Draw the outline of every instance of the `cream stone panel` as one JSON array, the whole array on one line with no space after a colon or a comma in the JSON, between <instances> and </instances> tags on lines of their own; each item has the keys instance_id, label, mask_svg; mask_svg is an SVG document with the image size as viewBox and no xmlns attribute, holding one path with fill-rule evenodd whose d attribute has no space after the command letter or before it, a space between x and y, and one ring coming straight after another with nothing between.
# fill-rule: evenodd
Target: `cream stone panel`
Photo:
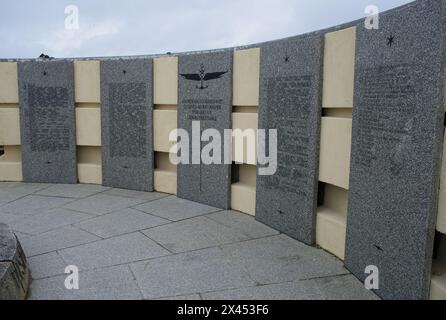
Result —
<instances>
[{"instance_id":1,"label":"cream stone panel","mask_svg":"<svg viewBox=\"0 0 446 320\"><path fill-rule=\"evenodd\" d=\"M439 246L439 253L437 259L433 261L432 274L431 282L430 299L433 300L446 300L446 236L442 236Z\"/></svg>"},{"instance_id":2,"label":"cream stone panel","mask_svg":"<svg viewBox=\"0 0 446 320\"><path fill-rule=\"evenodd\" d=\"M100 108L75 108L76 116L76 138L78 146L101 146L101 112Z\"/></svg>"},{"instance_id":3,"label":"cream stone panel","mask_svg":"<svg viewBox=\"0 0 446 320\"><path fill-rule=\"evenodd\" d=\"M438 206L437 225L437 230L442 233L446 235L446 132L445 137L443 149L442 165L440 185L439 200Z\"/></svg>"},{"instance_id":4,"label":"cream stone panel","mask_svg":"<svg viewBox=\"0 0 446 320\"><path fill-rule=\"evenodd\" d=\"M21 157L21 150L20 146L4 146L4 154L0 158L0 181L19 182L23 180L22 174Z\"/></svg>"},{"instance_id":5,"label":"cream stone panel","mask_svg":"<svg viewBox=\"0 0 446 320\"><path fill-rule=\"evenodd\" d=\"M353 104L354 81L355 67L355 55L356 33L356 27L346 29L325 34L324 66L323 77L323 108L352 108Z\"/></svg>"},{"instance_id":6,"label":"cream stone panel","mask_svg":"<svg viewBox=\"0 0 446 320\"><path fill-rule=\"evenodd\" d=\"M433 275L431 279L430 298L432 300L446 300L446 273L441 276L439 276Z\"/></svg>"},{"instance_id":7,"label":"cream stone panel","mask_svg":"<svg viewBox=\"0 0 446 320\"><path fill-rule=\"evenodd\" d=\"M177 170L176 165L171 163L169 157L169 153L163 152L155 152L155 162L156 166L154 174L154 185L155 191L162 192L170 194L177 194Z\"/></svg>"},{"instance_id":8,"label":"cream stone panel","mask_svg":"<svg viewBox=\"0 0 446 320\"><path fill-rule=\"evenodd\" d=\"M256 198L256 188L242 183L234 183L231 187L231 209L239 211L250 215L255 216Z\"/></svg>"},{"instance_id":9,"label":"cream stone panel","mask_svg":"<svg viewBox=\"0 0 446 320\"><path fill-rule=\"evenodd\" d=\"M254 49L240 50L234 51L233 70L233 105L238 106L259 106L260 57L260 48L252 48Z\"/></svg>"},{"instance_id":10,"label":"cream stone panel","mask_svg":"<svg viewBox=\"0 0 446 320\"><path fill-rule=\"evenodd\" d=\"M18 84L18 79L17 62L0 62L0 104L15 104L19 103Z\"/></svg>"},{"instance_id":11,"label":"cream stone panel","mask_svg":"<svg viewBox=\"0 0 446 320\"><path fill-rule=\"evenodd\" d=\"M169 140L169 135L171 131L177 128L177 110L153 110L153 119L154 141L154 150L161 152L169 152L171 147L175 144L175 141L171 142Z\"/></svg>"},{"instance_id":12,"label":"cream stone panel","mask_svg":"<svg viewBox=\"0 0 446 320\"><path fill-rule=\"evenodd\" d=\"M342 213L336 212L329 208L323 207L319 207L317 215L316 240L317 245L329 252L333 254L342 260L344 260L345 254L346 228L346 218Z\"/></svg>"},{"instance_id":13,"label":"cream stone panel","mask_svg":"<svg viewBox=\"0 0 446 320\"><path fill-rule=\"evenodd\" d=\"M319 170L319 181L331 184L347 189L349 188L350 157L351 155L351 142L352 120L344 118L335 118L323 117L321 123L320 159Z\"/></svg>"},{"instance_id":14,"label":"cream stone panel","mask_svg":"<svg viewBox=\"0 0 446 320\"><path fill-rule=\"evenodd\" d=\"M74 64L75 93L75 103L100 103L100 61L75 61Z\"/></svg>"},{"instance_id":15,"label":"cream stone panel","mask_svg":"<svg viewBox=\"0 0 446 320\"><path fill-rule=\"evenodd\" d=\"M256 166L244 164L239 166L239 182L232 184L231 189L231 208L235 210L255 216L256 198Z\"/></svg>"},{"instance_id":16,"label":"cream stone panel","mask_svg":"<svg viewBox=\"0 0 446 320\"><path fill-rule=\"evenodd\" d=\"M319 207L317 211L316 238L316 242L319 246L337 256L344 261L345 253L346 230L348 199L348 191L346 190L326 183L324 193L324 202L323 206Z\"/></svg>"},{"instance_id":17,"label":"cream stone panel","mask_svg":"<svg viewBox=\"0 0 446 320\"><path fill-rule=\"evenodd\" d=\"M175 172L168 171L156 169L154 173L154 187L155 191L170 194L176 195L177 193L177 173Z\"/></svg>"},{"instance_id":18,"label":"cream stone panel","mask_svg":"<svg viewBox=\"0 0 446 320\"><path fill-rule=\"evenodd\" d=\"M79 183L84 184L94 184L101 185L102 183L102 169L101 165L89 164L78 163L77 165L78 173L78 177Z\"/></svg>"},{"instance_id":19,"label":"cream stone panel","mask_svg":"<svg viewBox=\"0 0 446 320\"><path fill-rule=\"evenodd\" d=\"M154 104L178 105L178 57L163 57L154 59Z\"/></svg>"},{"instance_id":20,"label":"cream stone panel","mask_svg":"<svg viewBox=\"0 0 446 320\"><path fill-rule=\"evenodd\" d=\"M78 177L79 183L90 184L102 184L102 172L101 147L83 146L77 148L77 157L78 161L77 165L78 173Z\"/></svg>"},{"instance_id":21,"label":"cream stone panel","mask_svg":"<svg viewBox=\"0 0 446 320\"><path fill-rule=\"evenodd\" d=\"M19 108L0 108L0 145L21 145L20 132L20 123Z\"/></svg>"},{"instance_id":22,"label":"cream stone panel","mask_svg":"<svg viewBox=\"0 0 446 320\"><path fill-rule=\"evenodd\" d=\"M245 137L243 148L243 154L236 155L235 152L236 145L235 143L235 139L233 139L232 150L233 161L239 163L243 163L247 164L256 165L257 161L257 140L256 136L257 132L255 130L253 133L254 137L254 141L252 142L254 145L252 149L253 151L248 158L248 141ZM240 130L252 129L257 130L258 126L258 113L233 113L232 116L233 125L233 129L242 129Z\"/></svg>"}]
</instances>

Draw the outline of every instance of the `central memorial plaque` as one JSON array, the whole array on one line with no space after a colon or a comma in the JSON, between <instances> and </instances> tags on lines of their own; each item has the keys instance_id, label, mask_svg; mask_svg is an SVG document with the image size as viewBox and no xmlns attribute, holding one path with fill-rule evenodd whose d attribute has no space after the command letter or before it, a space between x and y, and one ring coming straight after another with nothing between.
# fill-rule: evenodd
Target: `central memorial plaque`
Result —
<instances>
[{"instance_id":1,"label":"central memorial plaque","mask_svg":"<svg viewBox=\"0 0 446 320\"><path fill-rule=\"evenodd\" d=\"M189 134L189 156L190 164L178 164L178 197L225 209L230 208L231 164L223 164L224 156L224 129L231 129L232 101L232 51L179 56L179 91L178 128L186 130ZM221 139L221 157L222 163L203 164L201 159L195 159L197 163L193 164L193 157L192 150L194 138L198 139L200 155L203 148L209 142L200 142L200 137L192 135L192 122L199 123L199 136L205 129L214 129L219 132Z\"/></svg>"},{"instance_id":2,"label":"central memorial plaque","mask_svg":"<svg viewBox=\"0 0 446 320\"><path fill-rule=\"evenodd\" d=\"M261 66L259 120L259 129L277 129L277 171L272 175L260 175L258 169L257 182L256 219L290 236L308 244L313 244L315 240L315 232L317 197L321 104L321 81L323 36L315 34L270 43L261 48ZM267 153L271 151L271 146L266 148ZM269 145L268 138L265 145Z\"/></svg>"},{"instance_id":3,"label":"central memorial plaque","mask_svg":"<svg viewBox=\"0 0 446 320\"><path fill-rule=\"evenodd\" d=\"M20 107L20 114L23 181L39 183L60 183L73 184L77 183L76 152L75 115L74 90L74 70L73 63L69 61L56 61L34 61L18 62L18 68Z\"/></svg>"},{"instance_id":4,"label":"central memorial plaque","mask_svg":"<svg viewBox=\"0 0 446 320\"><path fill-rule=\"evenodd\" d=\"M386 299L428 299L437 207L444 120L445 20L445 2L433 0L417 2L380 16L380 30L369 30L360 25L357 30L355 91L353 117L352 148L346 250L346 267L362 280L367 277L366 268L372 266L374 276L379 276L379 288L376 293Z\"/></svg>"},{"instance_id":5,"label":"central memorial plaque","mask_svg":"<svg viewBox=\"0 0 446 320\"><path fill-rule=\"evenodd\" d=\"M121 59L119 60L109 60L101 62L101 94L102 108L101 112L102 124L102 169L104 186L149 192L153 191L153 156L152 121L153 117L152 78L152 60L146 59Z\"/></svg>"}]
</instances>

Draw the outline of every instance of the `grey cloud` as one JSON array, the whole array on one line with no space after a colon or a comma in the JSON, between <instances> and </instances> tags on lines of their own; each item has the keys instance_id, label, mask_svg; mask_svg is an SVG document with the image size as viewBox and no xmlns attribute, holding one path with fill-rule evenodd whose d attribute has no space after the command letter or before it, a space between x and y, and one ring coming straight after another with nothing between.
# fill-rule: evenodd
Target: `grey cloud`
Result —
<instances>
[{"instance_id":1,"label":"grey cloud","mask_svg":"<svg viewBox=\"0 0 446 320\"><path fill-rule=\"evenodd\" d=\"M155 1L139 0L77 0L72 1L44 0L17 0L8 2L2 1L0 13L0 58L36 57L42 52L59 57L103 56L112 55L132 55L199 50L255 43L281 38L319 29L364 17L364 8L368 5L376 5L383 11L410 2L406 0L336 0L186 0ZM64 25L65 16L64 9L69 3L78 6L80 13L80 30L74 31L65 30Z\"/></svg>"}]
</instances>

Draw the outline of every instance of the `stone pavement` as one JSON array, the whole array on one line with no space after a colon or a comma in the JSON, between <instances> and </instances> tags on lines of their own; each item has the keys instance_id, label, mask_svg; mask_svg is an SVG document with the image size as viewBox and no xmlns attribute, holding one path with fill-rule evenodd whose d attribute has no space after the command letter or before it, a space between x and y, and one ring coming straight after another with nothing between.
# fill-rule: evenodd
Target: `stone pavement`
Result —
<instances>
[{"instance_id":1,"label":"stone pavement","mask_svg":"<svg viewBox=\"0 0 446 320\"><path fill-rule=\"evenodd\" d=\"M252 217L233 211L225 211L159 193L146 193L88 185L56 185L44 184L0 183L0 221L9 225L20 239L29 263L33 279L29 299L275 299L377 299L375 295L365 289L363 285L344 268L342 262L322 250L304 245L256 221ZM66 290L64 284L66 277L64 272L67 265L76 265L80 271L79 290Z\"/></svg>"}]
</instances>

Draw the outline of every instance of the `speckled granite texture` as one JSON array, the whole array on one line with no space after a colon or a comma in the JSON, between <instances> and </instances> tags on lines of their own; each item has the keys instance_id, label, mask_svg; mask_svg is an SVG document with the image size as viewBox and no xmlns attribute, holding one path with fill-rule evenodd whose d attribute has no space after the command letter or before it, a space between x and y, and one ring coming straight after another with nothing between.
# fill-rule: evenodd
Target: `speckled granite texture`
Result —
<instances>
[{"instance_id":1,"label":"speckled granite texture","mask_svg":"<svg viewBox=\"0 0 446 320\"><path fill-rule=\"evenodd\" d=\"M321 93L322 85L321 80L323 49L323 33L309 36L302 36L261 47L261 72L259 122L259 129L277 129L278 145L277 170L274 175L257 175L256 219L290 236L308 244L313 244L315 240L315 234L319 156L320 117L321 113Z\"/></svg>"},{"instance_id":2,"label":"speckled granite texture","mask_svg":"<svg viewBox=\"0 0 446 320\"><path fill-rule=\"evenodd\" d=\"M352 148L346 251L346 267L361 279L365 278L365 268L371 264L379 268L380 286L376 293L386 299L422 299L428 297L437 207L444 120L445 12L445 1L419 1L410 6L380 16L380 29L371 31L359 26L357 30L357 43L355 89L353 117Z\"/></svg>"},{"instance_id":3,"label":"speckled granite texture","mask_svg":"<svg viewBox=\"0 0 446 320\"><path fill-rule=\"evenodd\" d=\"M21 137L23 181L28 182L53 183L77 183L76 150L75 115L74 92L74 73L73 62L64 60L52 61L36 61L18 62Z\"/></svg>"},{"instance_id":4,"label":"speckled granite texture","mask_svg":"<svg viewBox=\"0 0 446 320\"><path fill-rule=\"evenodd\" d=\"M186 129L192 141L192 121L200 121L200 131L210 128L216 129L222 137L222 162L224 158L223 139L225 129L231 129L232 101L232 50L226 52L179 56L179 95L178 118L178 128ZM209 165L199 164L178 164L178 197L225 209L230 207L231 166L224 164L213 164ZM192 161L192 142L190 142L190 161ZM202 142L200 150L208 143ZM200 72L204 80L200 82Z\"/></svg>"},{"instance_id":5,"label":"speckled granite texture","mask_svg":"<svg viewBox=\"0 0 446 320\"><path fill-rule=\"evenodd\" d=\"M152 123L153 103L153 63L151 59L144 59L140 60L113 60L101 62L101 86L102 108L101 112L102 140L102 169L104 186L143 191L153 191L153 127Z\"/></svg>"},{"instance_id":6,"label":"speckled granite texture","mask_svg":"<svg viewBox=\"0 0 446 320\"><path fill-rule=\"evenodd\" d=\"M6 224L0 223L0 300L21 300L26 298L29 285L30 275L25 255L19 242L13 232L8 227Z\"/></svg>"}]
</instances>

